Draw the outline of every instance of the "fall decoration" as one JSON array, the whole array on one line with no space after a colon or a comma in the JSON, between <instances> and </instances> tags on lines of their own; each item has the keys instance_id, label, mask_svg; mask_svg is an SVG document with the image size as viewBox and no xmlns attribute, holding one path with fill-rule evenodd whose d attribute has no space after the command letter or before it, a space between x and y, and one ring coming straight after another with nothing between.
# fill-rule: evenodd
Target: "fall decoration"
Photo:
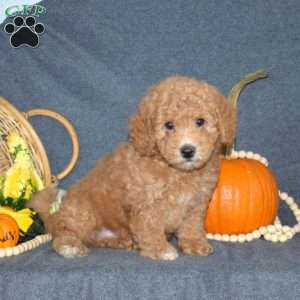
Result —
<instances>
[{"instance_id":1,"label":"fall decoration","mask_svg":"<svg viewBox=\"0 0 300 300\"><path fill-rule=\"evenodd\" d=\"M207 231L211 233L232 234L248 233L262 226L265 226L273 223L277 214L279 203L276 180L270 171L265 165L254 159L244 159L223 159L221 162L221 169L217 187L208 208L205 226Z\"/></svg>"},{"instance_id":2,"label":"fall decoration","mask_svg":"<svg viewBox=\"0 0 300 300\"><path fill-rule=\"evenodd\" d=\"M23 242L32 239L38 235L43 234L45 230L44 225L38 214L31 209L27 208L17 211L15 211L9 207L1 207L0 205L0 214L6 214L13 218L16 222L18 226L20 235L19 242Z\"/></svg>"},{"instance_id":3,"label":"fall decoration","mask_svg":"<svg viewBox=\"0 0 300 300\"><path fill-rule=\"evenodd\" d=\"M233 234L207 233L207 238L219 241L230 242L238 242L240 243L247 242L264 237L264 239L273 242L285 242L292 238L296 233L300 233L300 210L297 204L293 198L284 192L278 191L279 198L289 206L296 220L296 224L293 226L282 225L282 224L278 216L275 219L274 223L267 226L262 226L252 232L245 234ZM259 161L266 166L268 166L268 162L267 159L258 154L256 154L250 151L249 152L243 151L232 151L230 158L234 159L241 158L245 158L254 159Z\"/></svg>"},{"instance_id":4,"label":"fall decoration","mask_svg":"<svg viewBox=\"0 0 300 300\"><path fill-rule=\"evenodd\" d=\"M208 233L206 238L224 241L235 242L242 242L249 241L262 237L273 242L284 242L293 237L295 233L300 232L300 211L294 199L285 193L278 192L277 182L271 172L267 167L268 163L267 159L258 154L252 152L240 151L238 152L234 150L234 144L227 146L224 150L224 158L221 163L221 169L219 181L215 192L208 208L205 226ZM236 108L239 95L244 87L248 84L258 79L267 77L266 70L259 70L255 72L247 75L238 82L231 90L228 96L228 99ZM297 222L296 226L283 226L277 214L279 205L279 198L286 202L293 212Z\"/></svg>"},{"instance_id":5,"label":"fall decoration","mask_svg":"<svg viewBox=\"0 0 300 300\"><path fill-rule=\"evenodd\" d=\"M12 247L16 245L19 239L19 230L18 226L16 222L13 218L6 214L0 214L0 248L3 248Z\"/></svg>"},{"instance_id":6,"label":"fall decoration","mask_svg":"<svg viewBox=\"0 0 300 300\"><path fill-rule=\"evenodd\" d=\"M18 210L24 208L25 202L27 200L31 197L32 193L40 190L44 188L44 185L34 166L30 150L24 139L15 131L11 131L5 138L9 153L12 160L12 165L0 179L0 205L12 207Z\"/></svg>"},{"instance_id":7,"label":"fall decoration","mask_svg":"<svg viewBox=\"0 0 300 300\"><path fill-rule=\"evenodd\" d=\"M67 118L56 112L45 109L34 109L27 112L20 112L6 99L4 97L0 97L0 177L5 175L8 170L13 166L14 161L15 145L18 144L25 146L25 151L32 160L36 174L38 175L45 187L54 181L60 180L67 176L72 170L76 164L79 156L79 143L77 134L73 126ZM51 174L51 170L46 151L40 139L34 129L29 122L29 119L36 116L44 116L49 117L57 121L63 125L69 134L73 145L72 157L64 170L55 176ZM12 147L8 145L7 140L11 134L15 135L11 142ZM33 178L37 178L34 174Z\"/></svg>"},{"instance_id":8,"label":"fall decoration","mask_svg":"<svg viewBox=\"0 0 300 300\"><path fill-rule=\"evenodd\" d=\"M68 175L74 167L79 157L79 143L77 134L73 126L68 119L56 112L45 109L34 109L27 112L21 112L16 108L6 99L0 96L0 204L1 212L5 212L7 217L13 217L12 220L17 224L19 237L19 244L15 246L12 244L7 248L0 249L0 257L5 257L19 254L30 250L51 239L51 236L47 234L41 235L44 230L42 222L38 215L34 212L24 208L25 203L31 196L34 191L38 191L52 183L62 179ZM70 135L73 147L72 156L65 169L56 175L52 175L51 170L46 151L42 143L34 129L29 122L29 119L36 116L44 116L52 118L62 124Z\"/></svg>"},{"instance_id":9,"label":"fall decoration","mask_svg":"<svg viewBox=\"0 0 300 300\"><path fill-rule=\"evenodd\" d=\"M41 245L42 244L47 242L51 240L52 238L50 234L43 234L45 235L40 235L29 241L23 243L16 246L3 249L0 249L0 258L4 257L8 257L22 254L23 253L31 250Z\"/></svg>"}]
</instances>

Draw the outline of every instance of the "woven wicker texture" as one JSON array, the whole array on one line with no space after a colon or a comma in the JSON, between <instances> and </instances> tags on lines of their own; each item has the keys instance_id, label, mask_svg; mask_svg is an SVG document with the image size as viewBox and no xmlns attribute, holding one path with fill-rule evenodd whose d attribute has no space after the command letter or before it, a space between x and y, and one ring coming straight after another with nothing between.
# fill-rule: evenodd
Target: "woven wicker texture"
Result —
<instances>
[{"instance_id":1,"label":"woven wicker texture","mask_svg":"<svg viewBox=\"0 0 300 300\"><path fill-rule=\"evenodd\" d=\"M60 180L68 175L75 166L79 156L79 143L77 134L72 124L63 116L56 112L45 109L36 109L23 113L20 112L4 98L0 96L0 176L5 174L8 169L12 166L12 160L9 153L5 138L11 131L17 132L26 142L30 149L31 154L35 169L42 180L45 186L49 185L52 181ZM64 170L55 176L52 175L50 166L44 146L33 128L30 124L27 119L37 115L50 117L61 123L66 129L70 135L72 141L73 147L72 157Z\"/></svg>"}]
</instances>

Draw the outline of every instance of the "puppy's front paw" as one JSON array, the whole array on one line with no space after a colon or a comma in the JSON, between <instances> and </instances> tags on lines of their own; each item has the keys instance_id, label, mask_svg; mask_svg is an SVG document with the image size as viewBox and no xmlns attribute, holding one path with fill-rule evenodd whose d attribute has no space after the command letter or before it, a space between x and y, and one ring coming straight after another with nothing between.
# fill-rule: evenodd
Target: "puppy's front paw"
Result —
<instances>
[{"instance_id":1,"label":"puppy's front paw","mask_svg":"<svg viewBox=\"0 0 300 300\"><path fill-rule=\"evenodd\" d=\"M140 254L145 257L146 257L157 260L173 260L177 259L178 255L178 253L176 249L172 246L168 244L163 250L153 249L147 249L141 250Z\"/></svg>"},{"instance_id":2,"label":"puppy's front paw","mask_svg":"<svg viewBox=\"0 0 300 300\"><path fill-rule=\"evenodd\" d=\"M212 245L205 239L198 239L192 240L194 239L188 240L184 239L186 240L182 240L179 242L179 246L183 253L190 255L194 255L207 256L213 253L214 249Z\"/></svg>"},{"instance_id":3,"label":"puppy's front paw","mask_svg":"<svg viewBox=\"0 0 300 300\"><path fill-rule=\"evenodd\" d=\"M87 256L89 251L87 247L81 243L82 242L73 238L59 237L61 238L55 238L53 242L53 247L56 252L60 255L66 258L73 258L83 256Z\"/></svg>"}]
</instances>

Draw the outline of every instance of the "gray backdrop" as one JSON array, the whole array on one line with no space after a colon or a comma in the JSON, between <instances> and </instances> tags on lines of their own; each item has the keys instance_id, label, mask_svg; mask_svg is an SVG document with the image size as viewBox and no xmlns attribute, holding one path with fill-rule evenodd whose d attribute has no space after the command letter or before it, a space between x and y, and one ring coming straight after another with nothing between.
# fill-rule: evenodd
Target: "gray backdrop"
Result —
<instances>
[{"instance_id":1,"label":"gray backdrop","mask_svg":"<svg viewBox=\"0 0 300 300\"><path fill-rule=\"evenodd\" d=\"M78 179L90 169L98 158L110 151L120 142L127 139L127 119L136 108L140 96L144 94L148 87L164 77L175 74L183 74L206 80L215 85L226 94L240 77L259 68L266 68L271 76L248 87L240 97L238 120L238 148L256 151L269 158L271 169L277 174L281 189L300 199L300 164L299 160L300 146L299 138L300 122L299 80L300 68L300 2L296 0L282 1L236 1L188 0L90 1L43 1L48 13L37 20L45 24L46 30L40 37L40 46L35 49L24 47L12 49L9 43L9 36L0 29L0 94L6 97L22 111L40 107L56 110L67 116L74 124L80 136L81 151L80 160L75 170L61 185L66 187ZM57 287L49 290L48 297L86 297L110 295L120 299L159 299L200 299L201 295L206 298L262 297L273 296L299 295L299 286L295 284L296 275L300 268L294 261L300 250L298 237L285 245L273 245L262 240L246 245L231 245L216 243L216 254L207 259L181 257L176 263L153 263L139 258L135 253L117 252L109 250L94 250L89 258L71 262L67 262L53 254L48 245L24 256L3 261L2 280L27 287L23 293L29 297L39 297L46 285ZM63 168L70 156L70 145L67 135L59 125L43 118L35 118L32 122L39 133L47 149L54 173ZM25 297L8 284L6 290L2 285L0 295ZM34 283L27 279L28 272L33 276ZM286 212L284 216L292 222L291 216Z\"/></svg>"}]
</instances>

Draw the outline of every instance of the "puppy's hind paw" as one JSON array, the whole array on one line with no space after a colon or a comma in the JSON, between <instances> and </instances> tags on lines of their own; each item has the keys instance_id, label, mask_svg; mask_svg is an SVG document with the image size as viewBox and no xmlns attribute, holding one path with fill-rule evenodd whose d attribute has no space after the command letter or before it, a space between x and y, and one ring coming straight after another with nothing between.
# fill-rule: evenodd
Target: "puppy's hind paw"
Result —
<instances>
[{"instance_id":1,"label":"puppy's hind paw","mask_svg":"<svg viewBox=\"0 0 300 300\"><path fill-rule=\"evenodd\" d=\"M160 258L163 260L174 260L178 258L178 254L176 250L174 251L167 251L161 254Z\"/></svg>"},{"instance_id":2,"label":"puppy's hind paw","mask_svg":"<svg viewBox=\"0 0 300 300\"><path fill-rule=\"evenodd\" d=\"M89 249L78 239L72 236L64 236L62 237L58 237L53 240L53 244L52 245L54 250L60 255L66 258L71 258L83 256L87 256L89 251Z\"/></svg>"},{"instance_id":3,"label":"puppy's hind paw","mask_svg":"<svg viewBox=\"0 0 300 300\"><path fill-rule=\"evenodd\" d=\"M88 255L88 248L84 246L78 247L71 246L67 245L63 245L57 249L57 253L62 256L66 258L73 258L77 257L86 256Z\"/></svg>"},{"instance_id":4,"label":"puppy's hind paw","mask_svg":"<svg viewBox=\"0 0 300 300\"><path fill-rule=\"evenodd\" d=\"M170 260L168 261L174 260L178 258L178 253L176 249L173 246L169 245L168 246L164 248L166 249L160 251L152 249L145 249L140 252L141 255L152 259L161 260Z\"/></svg>"}]
</instances>

